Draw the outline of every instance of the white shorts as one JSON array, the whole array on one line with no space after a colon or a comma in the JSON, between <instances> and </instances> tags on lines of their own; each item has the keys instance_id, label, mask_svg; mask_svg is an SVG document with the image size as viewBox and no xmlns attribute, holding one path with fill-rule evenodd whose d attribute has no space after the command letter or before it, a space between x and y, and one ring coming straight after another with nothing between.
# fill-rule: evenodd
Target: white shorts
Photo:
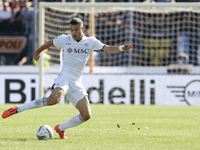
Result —
<instances>
[{"instance_id":1,"label":"white shorts","mask_svg":"<svg viewBox=\"0 0 200 150\"><path fill-rule=\"evenodd\" d=\"M65 94L67 98L74 106L75 108L77 103L77 102L83 98L84 96L88 95L83 86L82 82L80 80L74 81L70 80L65 73L60 73L54 82L53 87L52 85L52 89L54 89L58 87L62 88L63 89Z\"/></svg>"}]
</instances>

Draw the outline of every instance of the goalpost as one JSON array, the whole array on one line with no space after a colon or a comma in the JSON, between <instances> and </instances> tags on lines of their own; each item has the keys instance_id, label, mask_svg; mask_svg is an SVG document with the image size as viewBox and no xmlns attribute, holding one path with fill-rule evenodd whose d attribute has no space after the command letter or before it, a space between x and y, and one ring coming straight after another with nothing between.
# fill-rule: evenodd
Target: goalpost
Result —
<instances>
[{"instance_id":1,"label":"goalpost","mask_svg":"<svg viewBox=\"0 0 200 150\"><path fill-rule=\"evenodd\" d=\"M94 34L99 40L108 45L118 46L125 43L132 44L134 48L126 52L113 55L100 50L94 53L94 58L93 67L105 73L111 70L110 67L114 68L114 73L141 73L150 74L167 73L168 69L172 71L180 71L177 73L183 73L184 70L190 70L192 66L195 67L200 67L200 44L199 40L200 36L200 3L77 3L39 2L39 46L45 42L56 37L61 34L66 34L70 33L69 22L73 17L80 17L83 21L86 28L84 32L85 36L90 36L92 31L90 27L91 23L95 24ZM52 67L55 66L59 66L60 60L60 54L59 49L53 48L49 48L48 53L51 57L50 62ZM40 96L43 96L43 74L45 73L44 60L43 55L41 55L40 64ZM90 14L93 14L95 19L91 20Z\"/></svg>"}]
</instances>

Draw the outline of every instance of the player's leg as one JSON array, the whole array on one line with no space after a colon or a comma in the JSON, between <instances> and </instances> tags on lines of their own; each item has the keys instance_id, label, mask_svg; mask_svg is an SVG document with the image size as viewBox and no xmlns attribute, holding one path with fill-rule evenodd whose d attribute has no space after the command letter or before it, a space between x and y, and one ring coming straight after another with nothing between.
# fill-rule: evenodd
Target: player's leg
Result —
<instances>
[{"instance_id":1,"label":"player's leg","mask_svg":"<svg viewBox=\"0 0 200 150\"><path fill-rule=\"evenodd\" d=\"M16 106L15 106L7 110L6 109L2 115L2 118L5 118L10 117L10 116L28 109L36 108L44 106L46 106L46 102L47 98L46 97L43 97L36 99L28 103L22 104L24 105Z\"/></svg>"},{"instance_id":2,"label":"player's leg","mask_svg":"<svg viewBox=\"0 0 200 150\"><path fill-rule=\"evenodd\" d=\"M82 120L86 121L90 119L91 115L91 110L89 101L87 96L84 96L84 98L78 101L76 107L79 111L81 116Z\"/></svg>"},{"instance_id":3,"label":"player's leg","mask_svg":"<svg viewBox=\"0 0 200 150\"><path fill-rule=\"evenodd\" d=\"M82 99L77 102L76 108L79 110L80 114L78 114L74 116L69 120L65 122L64 123L59 125L59 129L62 131L63 131L68 128L76 126L88 120L89 118L90 120L91 115L91 111L89 102L87 96L84 96Z\"/></svg>"},{"instance_id":4,"label":"player's leg","mask_svg":"<svg viewBox=\"0 0 200 150\"><path fill-rule=\"evenodd\" d=\"M36 108L42 107L48 105L53 105L58 103L61 99L64 93L63 89L58 87L57 88L53 90L51 94L48 98L44 97L36 99L28 103L18 106L14 106L14 107L9 109L5 111L4 112L2 115L3 118L6 118L14 114L22 112L22 111L31 109Z\"/></svg>"},{"instance_id":5,"label":"player's leg","mask_svg":"<svg viewBox=\"0 0 200 150\"><path fill-rule=\"evenodd\" d=\"M62 98L64 94L64 90L62 88L58 87L56 88L52 91L50 95L47 99L47 104L48 106L57 104L58 103L59 103Z\"/></svg>"},{"instance_id":6,"label":"player's leg","mask_svg":"<svg viewBox=\"0 0 200 150\"><path fill-rule=\"evenodd\" d=\"M79 110L80 114L78 114L72 117L72 118L65 122L59 125L55 126L55 129L58 134L59 134L62 139L67 139L67 137L65 135L65 130L72 127L77 126L86 121L89 119L90 119L91 115L91 110L89 102L87 96L84 96L82 99L77 102L76 108Z\"/></svg>"},{"instance_id":7,"label":"player's leg","mask_svg":"<svg viewBox=\"0 0 200 150\"><path fill-rule=\"evenodd\" d=\"M26 104L24 104L20 106L18 106L17 111L17 112L21 112L28 109L37 108L42 107L47 105L48 106L57 104L61 99L64 93L63 89L59 87L58 87L53 90L52 91L49 97L47 99L46 97L40 98Z\"/></svg>"}]
</instances>

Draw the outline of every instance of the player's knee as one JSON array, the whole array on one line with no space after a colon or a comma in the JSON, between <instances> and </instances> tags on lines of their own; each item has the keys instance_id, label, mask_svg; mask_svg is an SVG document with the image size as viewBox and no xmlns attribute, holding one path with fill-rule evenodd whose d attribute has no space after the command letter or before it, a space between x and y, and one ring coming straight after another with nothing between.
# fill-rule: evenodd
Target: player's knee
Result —
<instances>
[{"instance_id":1,"label":"player's knee","mask_svg":"<svg viewBox=\"0 0 200 150\"><path fill-rule=\"evenodd\" d=\"M65 92L61 89L59 88L55 88L57 89L54 89L50 96L47 98L47 105L54 105L60 102L61 99L64 93Z\"/></svg>"},{"instance_id":2,"label":"player's knee","mask_svg":"<svg viewBox=\"0 0 200 150\"><path fill-rule=\"evenodd\" d=\"M59 103L61 99L60 97L56 98L55 97L54 102L55 104Z\"/></svg>"},{"instance_id":3,"label":"player's knee","mask_svg":"<svg viewBox=\"0 0 200 150\"><path fill-rule=\"evenodd\" d=\"M85 121L89 120L91 117L91 113L88 112L86 113L81 114L82 119Z\"/></svg>"},{"instance_id":4,"label":"player's knee","mask_svg":"<svg viewBox=\"0 0 200 150\"><path fill-rule=\"evenodd\" d=\"M53 98L49 97L48 99L47 97L47 105L54 105L58 103L59 103L60 99L61 98Z\"/></svg>"}]
</instances>

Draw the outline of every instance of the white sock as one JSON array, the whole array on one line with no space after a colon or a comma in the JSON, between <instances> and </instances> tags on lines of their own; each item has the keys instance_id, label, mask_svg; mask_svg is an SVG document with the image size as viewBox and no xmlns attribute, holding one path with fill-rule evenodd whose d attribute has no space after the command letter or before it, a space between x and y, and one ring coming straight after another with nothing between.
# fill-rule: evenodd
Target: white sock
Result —
<instances>
[{"instance_id":1,"label":"white sock","mask_svg":"<svg viewBox=\"0 0 200 150\"><path fill-rule=\"evenodd\" d=\"M59 129L60 131L64 131L65 129L79 125L84 122L85 122L82 118L80 114L78 114L74 116L69 120L59 125Z\"/></svg>"},{"instance_id":2,"label":"white sock","mask_svg":"<svg viewBox=\"0 0 200 150\"><path fill-rule=\"evenodd\" d=\"M36 99L28 103L18 106L17 111L18 113L23 111L26 110L34 108L38 108L44 106L48 105L47 104L46 99L48 98L44 97L43 97Z\"/></svg>"}]
</instances>

